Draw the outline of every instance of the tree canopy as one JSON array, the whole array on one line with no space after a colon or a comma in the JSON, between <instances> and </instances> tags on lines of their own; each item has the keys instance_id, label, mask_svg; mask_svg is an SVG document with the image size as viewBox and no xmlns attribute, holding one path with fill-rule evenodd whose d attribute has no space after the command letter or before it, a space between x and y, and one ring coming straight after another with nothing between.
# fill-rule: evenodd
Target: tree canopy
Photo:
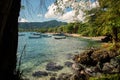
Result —
<instances>
[{"instance_id":1,"label":"tree canopy","mask_svg":"<svg viewBox=\"0 0 120 80\"><path fill-rule=\"evenodd\" d=\"M99 5L101 6L94 8L96 9L93 9L89 11L88 10L88 14L91 14L91 16L90 16L88 21L99 28L99 30L103 32L103 34L111 34L113 38L113 42L117 42L118 40L118 35L120 32L119 28L120 30L120 4L119 6L120 2L119 0L106 0L108 1L103 0L99 0Z\"/></svg>"}]
</instances>

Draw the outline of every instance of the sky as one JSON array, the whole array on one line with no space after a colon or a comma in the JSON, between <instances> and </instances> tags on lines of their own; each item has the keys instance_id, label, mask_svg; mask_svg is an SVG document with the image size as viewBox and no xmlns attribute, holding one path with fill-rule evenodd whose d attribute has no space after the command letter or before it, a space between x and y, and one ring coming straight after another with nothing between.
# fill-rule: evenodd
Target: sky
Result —
<instances>
[{"instance_id":1,"label":"sky","mask_svg":"<svg viewBox=\"0 0 120 80\"><path fill-rule=\"evenodd\" d=\"M47 7L51 5L55 0L45 0L48 2L45 3L46 7L41 7L40 4L40 0L28 0L28 3L27 0L23 0L20 2L22 3L20 4L25 6L25 8L20 10L19 17L18 21L21 22L40 22L52 20L56 19L54 18L45 18L45 16L44 16L47 11ZM41 4L43 5L42 2Z\"/></svg>"},{"instance_id":2,"label":"sky","mask_svg":"<svg viewBox=\"0 0 120 80\"><path fill-rule=\"evenodd\" d=\"M40 0L22 0L21 3L21 5L24 5L24 8L20 10L20 15L18 21L19 22L42 22L46 21L55 20L66 22L72 22L76 19L80 21L83 21L84 19L83 15L85 14L80 10L77 12L80 13L76 16L75 17L76 11L77 10L72 10L76 8L76 5L81 5L80 7L86 8L86 5L85 5L81 3L75 3L71 2L74 0L63 0L63 3L61 4L60 5L61 10L64 11L64 14L61 15L61 13L57 12L57 15L55 12L57 7L53 4L56 1L54 0L45 0L41 3L40 4ZM92 0L91 6L94 8L95 6L96 8L96 3L95 5L94 0ZM72 7L67 8L65 7L68 7L71 3L72 5Z\"/></svg>"}]
</instances>

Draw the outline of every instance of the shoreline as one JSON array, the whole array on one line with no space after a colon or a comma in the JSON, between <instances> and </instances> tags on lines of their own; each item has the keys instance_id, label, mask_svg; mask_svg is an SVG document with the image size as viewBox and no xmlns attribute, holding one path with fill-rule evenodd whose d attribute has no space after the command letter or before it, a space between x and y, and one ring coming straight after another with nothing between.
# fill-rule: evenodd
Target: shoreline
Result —
<instances>
[{"instance_id":1,"label":"shoreline","mask_svg":"<svg viewBox=\"0 0 120 80\"><path fill-rule=\"evenodd\" d=\"M98 41L102 41L100 40L106 37L104 36L100 36L92 37L82 36L79 34L70 34L66 33L65 35L73 37L75 37L87 39Z\"/></svg>"},{"instance_id":2,"label":"shoreline","mask_svg":"<svg viewBox=\"0 0 120 80\"><path fill-rule=\"evenodd\" d=\"M102 41L100 40L106 37L104 36L99 36L93 37L83 36L80 34L74 34L64 33L66 36L73 37L81 38L94 40L97 41ZM48 34L58 34L56 33L45 33Z\"/></svg>"}]
</instances>

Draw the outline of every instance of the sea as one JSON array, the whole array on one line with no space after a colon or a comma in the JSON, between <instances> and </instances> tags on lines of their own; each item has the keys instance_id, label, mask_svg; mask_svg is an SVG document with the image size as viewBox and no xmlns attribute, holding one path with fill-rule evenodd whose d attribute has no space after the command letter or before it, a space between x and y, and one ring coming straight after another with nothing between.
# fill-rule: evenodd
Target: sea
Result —
<instances>
[{"instance_id":1,"label":"sea","mask_svg":"<svg viewBox=\"0 0 120 80\"><path fill-rule=\"evenodd\" d=\"M64 66L62 70L56 71L50 71L57 74L58 75L62 73L72 73L72 69L69 67L67 67L64 65L66 61L69 61L74 63L71 56L69 55L75 56L73 55L79 54L85 51L85 49L92 47L98 47L99 43L92 40L80 38L72 37L67 37L64 39L56 39L50 34L46 34L52 37L47 37L33 38L29 38L29 36L33 36L32 32L19 32L19 34L25 34L18 37L18 45L17 58L18 65L22 73L23 77L25 77L29 79L30 80L49 80L50 76L42 77L34 77L33 74L34 73L38 71L47 71L46 69L46 65L50 62L54 62L63 66Z\"/></svg>"}]
</instances>

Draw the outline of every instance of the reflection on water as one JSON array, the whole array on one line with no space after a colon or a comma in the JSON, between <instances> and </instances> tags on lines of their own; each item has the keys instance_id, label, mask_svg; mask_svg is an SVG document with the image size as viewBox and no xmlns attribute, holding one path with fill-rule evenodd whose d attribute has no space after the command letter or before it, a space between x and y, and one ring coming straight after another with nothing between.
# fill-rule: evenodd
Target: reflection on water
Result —
<instances>
[{"instance_id":1,"label":"reflection on water","mask_svg":"<svg viewBox=\"0 0 120 80\"><path fill-rule=\"evenodd\" d=\"M22 58L22 63L21 67L24 72L25 75L33 76L31 75L34 71L45 70L45 67L48 62L53 61L62 65L64 65L64 62L67 61L71 61L73 60L66 58L69 56L67 55L72 55L77 54L85 50L81 50L91 43L93 43L92 41L84 40L84 39L68 37L65 39L63 39L57 40L52 37L46 38L47 37L43 37L35 39L29 39L29 37L31 34L31 32L25 32L21 34L26 34L23 36L19 36L18 49L18 59L19 57L21 52L22 52L24 45L26 45L26 47L24 51L25 52L23 57ZM62 70L57 73L60 73L66 71L66 72L70 72L70 69L66 68L62 69Z\"/></svg>"}]
</instances>

